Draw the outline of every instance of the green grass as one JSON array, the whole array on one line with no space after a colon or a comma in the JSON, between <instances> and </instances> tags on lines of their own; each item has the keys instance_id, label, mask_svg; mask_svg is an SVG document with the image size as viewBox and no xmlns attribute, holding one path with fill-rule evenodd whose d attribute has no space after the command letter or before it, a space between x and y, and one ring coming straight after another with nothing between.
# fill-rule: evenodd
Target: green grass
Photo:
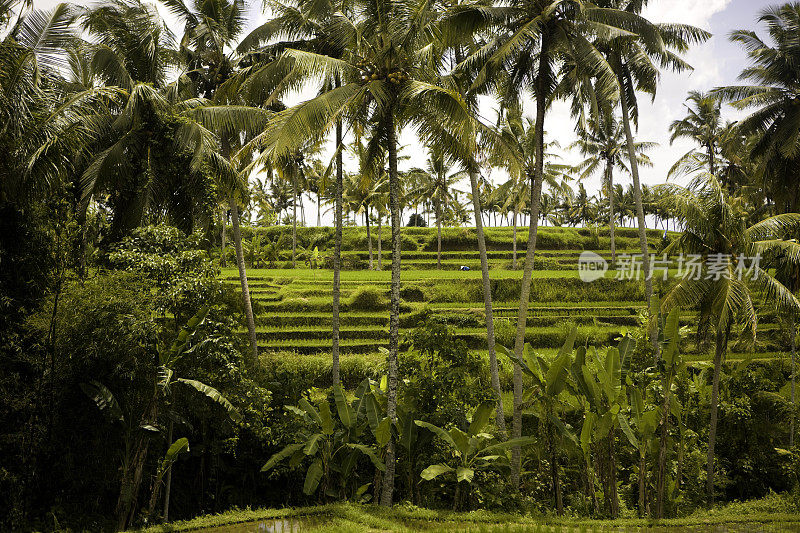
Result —
<instances>
[{"instance_id":1,"label":"green grass","mask_svg":"<svg viewBox=\"0 0 800 533\"><path fill-rule=\"evenodd\" d=\"M525 339L538 351L547 354L561 344L569 323L577 325L580 341L601 345L638 326L638 316L644 307L643 283L613 279L618 272L606 271L606 279L586 284L580 281L576 263L584 249L592 249L602 257L610 258L606 233L590 230L571 228L543 228L540 233L542 247L537 252ZM401 331L417 325L419 317L429 313L454 327L455 334L467 342L470 349L484 353L486 337L481 277L473 230L448 227L443 234L442 270L436 270L435 233L431 229L403 228L403 255L401 279ZM259 346L263 352L298 357L329 357L331 346L332 270L300 268L261 268L248 270L258 329ZM344 269L341 274L341 352L362 361L379 356L377 348L388 343L388 301L391 276L390 248L383 247L384 271L365 270L368 255L363 228L345 228L343 255L355 269ZM487 228L494 310L499 341L513 329L518 310L517 300L523 270L510 270L512 230L505 228ZM760 314L755 360L782 358L780 334L774 310L765 308ZM618 254L639 252L635 228L618 228ZM706 347L697 348L691 338L683 350L688 360L702 365L709 358ZM332 240L330 228L299 228L300 242L316 234ZM228 287L238 290L238 271L234 266L222 270L221 276ZM518 260L524 259L526 230L519 230ZM693 329L697 322L696 312L685 312L681 322ZM287 228L271 228L259 232L276 235ZM649 231L653 245L660 239L660 231ZM465 273L455 269L463 263L473 268ZM729 360L736 361L745 355L731 352ZM388 230L383 236L388 245ZM329 246L322 254L331 254Z\"/></svg>"},{"instance_id":2,"label":"green grass","mask_svg":"<svg viewBox=\"0 0 800 533\"><path fill-rule=\"evenodd\" d=\"M320 269L247 269L248 279L260 280L265 278L295 280L311 280L332 283L333 275L332 270ZM401 281L408 281L464 279L482 279L480 270L461 271L457 270L417 270L409 269L401 271ZM391 279L391 272L387 270L378 271L362 270L346 270L341 272L341 281L376 282L390 283ZM533 270L532 279L561 278L578 278L580 273L576 270ZM496 279L522 279L523 270L491 269L489 278ZM234 268L224 268L222 272L222 277L228 279L238 278L238 270ZM615 278L617 270L607 270L605 278Z\"/></svg>"},{"instance_id":3,"label":"green grass","mask_svg":"<svg viewBox=\"0 0 800 533\"><path fill-rule=\"evenodd\" d=\"M602 520L547 516L527 516L518 514L477 511L460 513L420 508L404 504L388 509L377 506L342 503L290 509L255 509L235 510L219 514L202 516L191 520L157 526L144 530L153 533L158 532L203 530L229 533L266 530L282 522L286 528L294 524L295 531L314 532L369 532L386 531L405 532L418 531L525 532L645 531L665 533L717 531L800 531L800 516L790 496L772 494L760 500L737 502L707 510L698 511L688 516L657 521L628 517L615 520Z\"/></svg>"}]
</instances>

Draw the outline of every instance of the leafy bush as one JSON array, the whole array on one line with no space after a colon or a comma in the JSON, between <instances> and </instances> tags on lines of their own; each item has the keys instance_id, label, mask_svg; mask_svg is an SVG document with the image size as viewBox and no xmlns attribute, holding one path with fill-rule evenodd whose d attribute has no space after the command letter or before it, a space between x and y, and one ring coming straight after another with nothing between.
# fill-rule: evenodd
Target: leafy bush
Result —
<instances>
[{"instance_id":1,"label":"leafy bush","mask_svg":"<svg viewBox=\"0 0 800 533\"><path fill-rule=\"evenodd\" d=\"M378 288L370 286L359 286L352 294L349 301L349 305L351 309L355 309L367 311L374 311L386 309L387 305L387 301L385 296Z\"/></svg>"}]
</instances>

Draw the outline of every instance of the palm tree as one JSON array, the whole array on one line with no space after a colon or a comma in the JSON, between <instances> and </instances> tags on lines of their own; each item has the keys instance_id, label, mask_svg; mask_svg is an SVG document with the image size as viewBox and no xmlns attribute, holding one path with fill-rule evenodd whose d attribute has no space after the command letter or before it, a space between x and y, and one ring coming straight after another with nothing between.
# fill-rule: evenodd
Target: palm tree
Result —
<instances>
[{"instance_id":1,"label":"palm tree","mask_svg":"<svg viewBox=\"0 0 800 533\"><path fill-rule=\"evenodd\" d=\"M274 1L268 2L274 16L241 41L238 51L244 55L243 60L252 64L241 72L242 89L269 101L278 98L305 81L304 73L293 69L294 62L282 52L288 49L302 50L341 59L347 50L346 42L337 38L337 26L341 16L350 15L348 4L326 1L291 0L287 2ZM336 120L333 128L335 132L335 178L333 186L334 232L332 326L332 384L339 384L339 354L341 250L342 242L344 174L342 153L344 149L342 117ZM331 71L329 76L323 80L323 92L333 88L339 88L344 81L340 73ZM270 42L275 38L279 38L279 42ZM327 182L328 168L325 172Z\"/></svg>"},{"instance_id":2,"label":"palm tree","mask_svg":"<svg viewBox=\"0 0 800 533\"><path fill-rule=\"evenodd\" d=\"M717 88L713 92L740 110L753 109L752 113L736 125L729 147L733 144L734 152L747 154L736 160L742 163L734 166L735 171L747 169L754 182L763 181L763 188L768 198L773 198L777 213L796 212L800 207L800 195L797 187L796 170L800 161L800 141L797 136L800 105L799 73L800 49L796 29L800 23L800 4L795 2L763 9L758 22L765 24L771 42L764 41L752 30L739 30L732 33L730 38L746 49L751 63L739 76L741 80L753 84ZM795 348L796 326L794 317L790 320L791 354L791 401L795 406ZM800 272L795 268L783 266L780 273L786 285L795 291L800 285ZM790 442L794 443L794 409L790 426ZM755 169L750 168L753 161L764 161Z\"/></svg>"},{"instance_id":3,"label":"palm tree","mask_svg":"<svg viewBox=\"0 0 800 533\"><path fill-rule=\"evenodd\" d=\"M376 146L381 143L387 151L392 240L392 263L387 392L387 415L392 420L396 420L397 384L397 357L399 344L400 266L400 183L397 165L398 129L413 123L425 141L446 128L459 135L461 126L470 122L463 100L451 89L444 86L434 67L440 62L434 27L440 16L437 5L415 3L408 0L360 0L354 18L339 17L336 29L338 41L347 45L348 52L340 59L329 55L289 49L284 56L292 60L296 69L310 76L320 76L324 79L339 78L343 83L306 102L280 113L254 144L268 153L286 153L301 139L322 135L346 115L356 116L359 122L370 127ZM395 463L394 442L390 439L386 455L386 470L381 496L382 505L392 505Z\"/></svg>"},{"instance_id":4,"label":"palm tree","mask_svg":"<svg viewBox=\"0 0 800 533\"><path fill-rule=\"evenodd\" d=\"M688 188L670 184L661 186L665 200L685 227L683 234L665 249L665 253L681 252L701 255L703 264L702 276L685 276L668 292L661 304L663 314L674 308L699 308L700 316L697 331L699 340L712 328L715 335L715 344L707 466L707 489L710 500L714 495L714 453L716 438L721 367L733 326L738 323L747 338L755 338L757 317L754 305L754 291L759 290L767 303L793 316L800 310L800 303L791 291L769 272L769 265L762 266L752 257L769 259L780 256L785 264L789 263L796 268L800 265L800 244L784 237L800 230L800 214L788 213L774 216L750 225L741 198L732 197L717 178L709 174L702 178L695 179Z\"/></svg>"},{"instance_id":5,"label":"palm tree","mask_svg":"<svg viewBox=\"0 0 800 533\"><path fill-rule=\"evenodd\" d=\"M524 265L515 344L515 352L519 361L522 356L532 273L537 236L542 185L546 181L551 181L568 167L545 163L546 156L543 125L546 108L551 99L550 78L556 57L552 55L548 48L552 43L539 43L544 50L539 50L538 80L536 84L537 117L535 121L523 118L521 107L517 98L507 99L504 104L506 111L499 133L492 143L495 150L511 164L511 174L525 175L530 184L530 211L526 258ZM512 438L521 438L522 372L519 365L514 365L514 405ZM562 31L570 34L576 31L571 22L565 22L537 2L532 2L527 8L543 10L542 16L548 19L549 28L543 32L558 34ZM521 455L519 448L515 446L512 450L512 482L518 487ZM576 6L564 1L561 8L569 11ZM536 43L528 43L528 52ZM524 27L528 22L516 21ZM529 74L520 72L519 77ZM565 23L569 28L559 27ZM493 57L490 62L497 60Z\"/></svg>"},{"instance_id":6,"label":"palm tree","mask_svg":"<svg viewBox=\"0 0 800 533\"><path fill-rule=\"evenodd\" d=\"M388 185L388 180L382 168L375 168L363 158L368 157L368 152L359 141L355 148L360 162L361 173L347 175L345 182L344 195L345 200L350 206L354 214L362 214L365 222L369 257L369 269L372 270L374 262L373 247L370 222L372 209L380 203Z\"/></svg>"},{"instance_id":7,"label":"palm tree","mask_svg":"<svg viewBox=\"0 0 800 533\"><path fill-rule=\"evenodd\" d=\"M583 183L579 183L577 192L569 205L568 216L571 221L577 226L579 224L586 226L596 219L597 215L597 209L594 197L590 197L587 192Z\"/></svg>"},{"instance_id":8,"label":"palm tree","mask_svg":"<svg viewBox=\"0 0 800 533\"><path fill-rule=\"evenodd\" d=\"M748 150L751 160L763 160L765 169L763 173L764 188L775 202L778 213L795 212L800 208L800 195L796 186L796 171L800 157L800 142L798 138L800 110L800 90L797 85L800 78L797 66L800 59L800 45L796 37L796 29L800 21L800 4L795 2L763 9L758 20L765 25L770 40L762 40L753 30L739 30L731 33L731 40L740 44L746 50L751 64L738 76L741 80L753 84L717 88L713 92L740 110L751 109L752 113L736 125L737 133L747 139L753 138Z\"/></svg>"},{"instance_id":9,"label":"palm tree","mask_svg":"<svg viewBox=\"0 0 800 533\"><path fill-rule=\"evenodd\" d=\"M89 83L80 87L63 79L60 73L68 64L69 43L75 41L75 11L67 4L60 4L50 11L33 10L30 3L10 1L0 5L0 34L3 38L0 42L0 146L3 156L0 160L0 203L8 202L21 205L50 193L80 172L100 137L96 124L108 123L105 108L119 104L125 97L119 89L96 87Z\"/></svg>"},{"instance_id":10,"label":"palm tree","mask_svg":"<svg viewBox=\"0 0 800 533\"><path fill-rule=\"evenodd\" d=\"M693 161L706 166L709 173L717 176L720 146L725 130L721 117L721 100L718 94L695 91L691 91L687 99L687 104L688 113L683 119L675 120L670 126L671 135L670 144L679 138L688 138L693 140L702 147L702 151L692 149L681 157L670 170L668 176L672 176L678 173Z\"/></svg>"},{"instance_id":11,"label":"palm tree","mask_svg":"<svg viewBox=\"0 0 800 533\"><path fill-rule=\"evenodd\" d=\"M645 277L645 291L649 309L653 291L646 231L646 224L635 144L631 123L638 125L638 105L636 90L646 92L654 97L658 86L659 67L669 67L675 72L681 72L692 68L676 54L686 51L691 44L701 43L711 37L710 33L692 26L679 24L652 24L640 15L647 2L623 0L602 0L596 3L601 8L621 9L625 14L628 33L599 39L598 46L614 72L620 91L619 101L631 173L643 269ZM651 330L651 342L657 352L656 331Z\"/></svg>"},{"instance_id":12,"label":"palm tree","mask_svg":"<svg viewBox=\"0 0 800 533\"><path fill-rule=\"evenodd\" d=\"M450 173L444 154L435 149L430 152L426 169L413 169L412 173L418 176L419 180L416 194L423 198L429 199L432 203L437 231L437 269L441 271L441 227L445 211L449 209L454 200L454 193L453 186L465 176L465 172L461 171Z\"/></svg>"},{"instance_id":13,"label":"palm tree","mask_svg":"<svg viewBox=\"0 0 800 533\"><path fill-rule=\"evenodd\" d=\"M302 178L304 157L302 150L298 149L290 153L276 157L270 162L276 170L279 178L286 183L291 184L292 194L292 268L296 268L297 230L297 207L299 194L299 183Z\"/></svg>"},{"instance_id":14,"label":"palm tree","mask_svg":"<svg viewBox=\"0 0 800 533\"><path fill-rule=\"evenodd\" d=\"M513 234L512 255L512 269L517 270L517 223L518 215L524 211L528 204L528 199L530 195L528 182L524 176L517 175L500 185L495 191L496 195L500 198L505 199L502 206L504 210L510 210L512 213Z\"/></svg>"},{"instance_id":15,"label":"palm tree","mask_svg":"<svg viewBox=\"0 0 800 533\"><path fill-rule=\"evenodd\" d=\"M87 193L108 192L114 213L110 239L117 240L149 214L151 218L165 212L169 222L188 232L192 231L199 219L208 225L213 216L209 208L210 177L195 165L191 165L191 141L178 148L172 140L179 134L181 113L200 104L180 81L167 85L167 72L174 63L174 37L164 26L154 6L136 1L130 2L108 1L82 13L81 28L93 35L93 43L76 43L70 62L72 86L96 83L123 88L128 98L124 106L109 108L106 123L107 135L95 148L99 155L83 174L84 200L88 200ZM92 165L104 165L100 176ZM83 211L89 202L83 201ZM111 172L109 166L117 167Z\"/></svg>"},{"instance_id":16,"label":"palm tree","mask_svg":"<svg viewBox=\"0 0 800 533\"><path fill-rule=\"evenodd\" d=\"M583 180L594 174L602 164L604 177L602 189L606 194L608 201L608 210L610 241L612 264L616 263L614 196L614 183L613 176L614 168L626 173L630 172L627 164L628 153L625 147L625 141L623 127L617 121L611 110L606 110L597 122L592 122L590 128L578 127L578 139L571 147L576 148L587 158L576 166L576 170L581 171L579 178ZM651 162L644 153L648 148L655 147L655 143L634 143L639 164L653 166Z\"/></svg>"},{"instance_id":17,"label":"palm tree","mask_svg":"<svg viewBox=\"0 0 800 533\"><path fill-rule=\"evenodd\" d=\"M182 63L188 70L185 75L191 82L196 93L224 107L229 107L228 120L223 120L217 130L220 135L218 156L214 158L219 168L227 168L219 174L222 188L229 200L235 249L246 318L251 344L251 364L256 364L258 357L257 339L241 240L240 217L240 204L244 204L247 188L235 180L248 179L251 170L249 150L233 151L240 142L244 123L249 116L257 118L249 126L257 127L263 114L230 104L254 101L253 94L237 95L219 89L232 77L236 64L234 53L238 39L243 43L258 42L253 33L243 37L245 6L244 0L193 0L191 6L180 0L162 0L166 7L185 24L179 51ZM277 105L275 101L262 102L256 95L255 104ZM230 120L233 109L237 111L238 122Z\"/></svg>"}]
</instances>

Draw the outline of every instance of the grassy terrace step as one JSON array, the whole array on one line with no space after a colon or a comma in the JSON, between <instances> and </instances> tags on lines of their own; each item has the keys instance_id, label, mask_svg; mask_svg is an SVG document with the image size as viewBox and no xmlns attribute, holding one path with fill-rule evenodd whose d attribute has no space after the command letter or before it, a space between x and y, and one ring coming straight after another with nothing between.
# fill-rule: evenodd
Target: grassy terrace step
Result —
<instances>
[{"instance_id":1,"label":"grassy terrace step","mask_svg":"<svg viewBox=\"0 0 800 533\"><path fill-rule=\"evenodd\" d=\"M332 284L333 274L332 270L322 269L311 270L299 269L248 269L248 280L280 282L282 279L288 282L300 280ZM481 279L481 272L477 270L464 271L434 270L420 270L408 269L402 271L401 281L427 280ZM391 282L391 272L387 270L378 271L362 270L346 270L341 272L342 282L353 281L364 283L373 281L378 282ZM533 279L560 278L579 278L578 270L534 270L532 275ZM492 269L490 278L497 279L522 279L522 270ZM227 279L238 279L238 270L230 268L222 269L222 278ZM612 278L617 274L617 270L608 270L605 277Z\"/></svg>"},{"instance_id":2,"label":"grassy terrace step","mask_svg":"<svg viewBox=\"0 0 800 533\"><path fill-rule=\"evenodd\" d=\"M280 341L258 342L259 350L286 351L308 354L322 352L330 352L331 348L331 339L311 339L313 340L295 341ZM388 348L388 337L386 340L382 339L363 340L353 339L344 339L340 340L340 350L344 353L376 353L379 346L383 346Z\"/></svg>"},{"instance_id":3,"label":"grassy terrace step","mask_svg":"<svg viewBox=\"0 0 800 533\"><path fill-rule=\"evenodd\" d=\"M578 257L586 250L564 249L562 250L536 250L536 257L561 258ZM443 250L441 255L442 259L480 258L477 249L471 250ZM421 260L436 261L436 251L403 251L401 260ZM487 250L487 258L492 259L513 259L513 251L510 247L508 250ZM365 250L342 251L343 257L355 257L368 260L369 252ZM640 253L639 249L619 249L616 254L636 254ZM611 258L611 253L607 250L591 250L601 256ZM391 251L383 250L382 261L391 260ZM519 259L524 258L526 251L524 247L518 247L517 254ZM373 260L377 262L377 251L373 251Z\"/></svg>"},{"instance_id":4,"label":"grassy terrace step","mask_svg":"<svg viewBox=\"0 0 800 533\"><path fill-rule=\"evenodd\" d=\"M256 323L260 326L268 327L291 326L315 326L331 328L332 314L328 312L301 312L299 313L263 313L256 318ZM350 325L357 326L387 326L389 318L388 312L349 312L340 314L340 323L342 327Z\"/></svg>"},{"instance_id":5,"label":"grassy terrace step","mask_svg":"<svg viewBox=\"0 0 800 533\"><path fill-rule=\"evenodd\" d=\"M315 339L326 339L330 342L332 332L330 327L281 327L277 328L258 328L256 332L259 340L271 341L290 340L301 341ZM341 327L339 333L341 339L359 339L363 340L382 339L388 339L388 328L381 326L361 326L357 327Z\"/></svg>"}]
</instances>

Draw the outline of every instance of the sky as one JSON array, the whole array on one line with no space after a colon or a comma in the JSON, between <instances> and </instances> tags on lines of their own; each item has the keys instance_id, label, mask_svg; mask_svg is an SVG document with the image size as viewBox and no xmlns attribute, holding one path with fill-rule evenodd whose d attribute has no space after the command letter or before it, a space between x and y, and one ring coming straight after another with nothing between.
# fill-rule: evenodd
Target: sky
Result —
<instances>
[{"instance_id":1,"label":"sky","mask_svg":"<svg viewBox=\"0 0 800 533\"><path fill-rule=\"evenodd\" d=\"M678 140L670 146L668 129L671 122L686 115L685 98L690 90L708 90L714 87L736 83L737 76L747 64L747 56L738 45L729 41L730 32L737 29L753 29L763 34L757 23L758 14L764 8L779 2L773 0L651 0L644 15L654 22L670 22L690 24L710 31L713 35L706 43L694 47L683 57L694 67L694 71L681 73L663 72L656 97L652 102L649 95L640 95L640 117L639 130L635 134L638 141L656 142L660 145L648 153L654 166L640 168L641 182L652 185L663 183L672 164L682 155L694 147L690 140ZM562 163L576 164L583 158L565 148L575 140L574 125L566 103L556 102L547 114L545 127L549 140L557 140L562 147ZM424 166L427 155L424 147L420 145L411 129L406 129L400 134L401 153L409 157L400 163L401 169L413 166ZM250 0L249 11L248 32L266 20L266 15L262 13L260 0ZM155 0L146 0L155 4L173 32L180 35L182 25ZM584 182L589 195L599 194L600 178L599 174ZM290 98L287 103L293 104L314 95L314 88L310 87ZM57 4L57 0L34 0L34 7L47 10ZM726 119L735 120L743 115L725 105L723 112ZM496 183L503 181L506 176L502 171L493 170L487 174ZM488 100L481 112L484 116L492 116L493 104ZM615 176L615 182L626 185L631 182L629 176ZM530 99L524 103L526 112L532 116L535 110ZM345 161L349 171L358 170L352 161ZM332 217L328 213L322 223L330 225ZM332 143L327 148L329 158L333 151ZM316 211L309 203L307 212L311 213ZM467 190L466 184L459 189Z\"/></svg>"}]
</instances>

